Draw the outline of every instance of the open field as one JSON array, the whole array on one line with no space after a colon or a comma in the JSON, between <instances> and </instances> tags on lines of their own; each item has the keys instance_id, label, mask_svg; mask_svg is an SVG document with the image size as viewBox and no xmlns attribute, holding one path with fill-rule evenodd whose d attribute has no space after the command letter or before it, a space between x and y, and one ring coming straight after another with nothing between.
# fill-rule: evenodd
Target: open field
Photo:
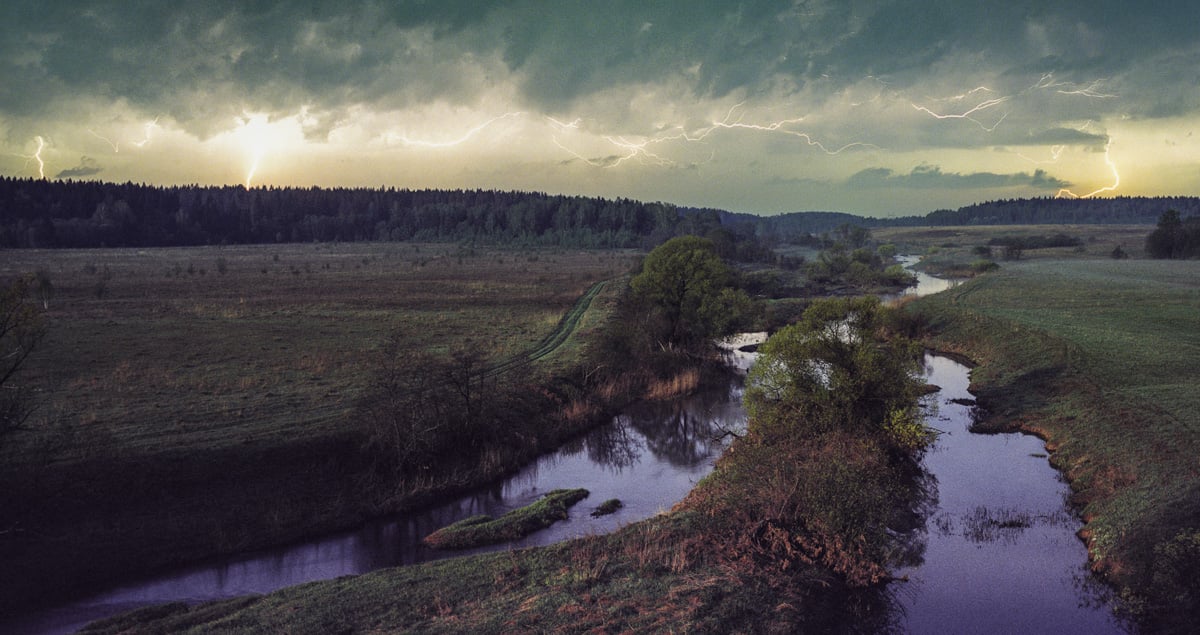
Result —
<instances>
[{"instance_id":1,"label":"open field","mask_svg":"<svg viewBox=\"0 0 1200 635\"><path fill-rule=\"evenodd\" d=\"M49 332L19 380L39 391L30 430L8 435L0 451L0 556L12 573L0 587L0 606L118 574L281 542L350 525L367 516L417 502L392 492L374 491L355 408L374 368L374 354L386 337L397 334L403 351L442 353L461 347L483 352L484 362L501 360L535 347L553 333L579 296L596 282L625 274L634 256L631 252L483 250L447 245L377 244L325 244L122 250L9 251L0 267L0 278L43 270L55 288L47 300ZM574 336L535 364L514 368L508 375L533 386L579 361L582 347ZM607 289L576 322L582 330L594 328L611 301ZM459 474L448 483L429 481L423 489L464 487L469 475ZM545 430L546 444L570 431Z\"/></svg>"},{"instance_id":2,"label":"open field","mask_svg":"<svg viewBox=\"0 0 1200 635\"><path fill-rule=\"evenodd\" d=\"M463 250L453 245L326 244L133 250L8 251L0 277L39 270L47 271L55 288L48 304L50 333L27 367L25 381L42 391L42 410L77 425L78 451L106 455L269 443L322 434L342 424L363 383L369 355L389 333L401 333L405 349L441 352L462 344L483 350L488 358L499 359L533 346L554 329L563 314L590 284L625 272L630 258L623 252L519 252Z\"/></svg>"},{"instance_id":3,"label":"open field","mask_svg":"<svg viewBox=\"0 0 1200 635\"><path fill-rule=\"evenodd\" d=\"M871 236L880 243L894 243L901 254L928 255L923 269L953 271L961 269L982 257L972 251L975 247L988 245L994 239L1043 237L1061 235L1079 239L1083 243L1077 247L1056 247L1024 250L1020 260L1069 259L1084 259L1109 258L1118 245L1130 258L1145 258L1144 245L1146 236L1155 228L1150 225L1011 225L1001 226L917 227L874 228ZM1004 255L1004 247L992 246L991 260L1002 262Z\"/></svg>"},{"instance_id":4,"label":"open field","mask_svg":"<svg viewBox=\"0 0 1200 635\"><path fill-rule=\"evenodd\" d=\"M1194 570L1197 554L1182 548L1200 528L1200 335L1200 261L1078 260L1007 263L1000 269L947 292L915 302L912 306L930 319L938 334L935 345L965 354L981 364L971 377L991 418L982 425L1000 428L1016 426L1043 436L1054 451L1052 462L1066 473L1087 524L1084 531L1096 567L1130 590L1136 607L1157 614L1195 610L1200 604L1192 572L1186 580L1170 579L1172 567Z\"/></svg>"}]
</instances>

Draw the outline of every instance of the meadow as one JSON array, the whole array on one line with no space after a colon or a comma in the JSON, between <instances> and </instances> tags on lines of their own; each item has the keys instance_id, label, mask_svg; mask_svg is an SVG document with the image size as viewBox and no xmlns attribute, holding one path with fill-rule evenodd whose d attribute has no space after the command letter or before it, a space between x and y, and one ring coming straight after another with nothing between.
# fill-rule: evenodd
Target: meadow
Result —
<instances>
[{"instance_id":1,"label":"meadow","mask_svg":"<svg viewBox=\"0 0 1200 635\"><path fill-rule=\"evenodd\" d=\"M965 354L980 365L971 375L986 416L977 426L983 430L1023 429L1045 438L1055 464L1071 483L1073 501L1087 523L1083 531L1095 569L1109 576L1147 623L1162 626L1193 618L1200 601L1193 572L1200 559L1196 538L1200 529L1200 374L1200 261L1041 259L1010 264L942 294L925 298L909 305L934 326L936 347Z\"/></svg>"},{"instance_id":2,"label":"meadow","mask_svg":"<svg viewBox=\"0 0 1200 635\"><path fill-rule=\"evenodd\" d=\"M340 424L362 386L364 366L386 336L398 333L406 350L441 352L460 346L481 350L487 359L500 359L532 347L550 332L579 295L597 281L625 273L630 259L625 252L514 252L465 249L450 245L331 244L130 250L17 251L7 253L0 277L45 270L55 288L46 306L50 332L25 369L25 382L36 387L45 413L71 421L81 437L71 451L110 455L276 442L326 432Z\"/></svg>"},{"instance_id":3,"label":"meadow","mask_svg":"<svg viewBox=\"0 0 1200 635\"><path fill-rule=\"evenodd\" d=\"M36 407L27 429L8 436L0 446L1 552L12 573L0 590L1 605L115 575L288 540L353 523L361 518L420 500L378 499L361 479L361 423L355 419L357 402L370 381L381 344L392 337L404 353L442 355L458 349L479 352L486 363L500 363L535 347L551 334L579 296L597 282L626 274L635 256L627 251L512 251L439 244L356 243L144 249L8 251L0 268L0 278L41 271L53 288L40 296L50 330L19 378L34 393ZM517 365L506 374L535 385L578 363L582 351L576 336L536 363ZM578 321L582 331L601 323L607 290Z\"/></svg>"}]
</instances>

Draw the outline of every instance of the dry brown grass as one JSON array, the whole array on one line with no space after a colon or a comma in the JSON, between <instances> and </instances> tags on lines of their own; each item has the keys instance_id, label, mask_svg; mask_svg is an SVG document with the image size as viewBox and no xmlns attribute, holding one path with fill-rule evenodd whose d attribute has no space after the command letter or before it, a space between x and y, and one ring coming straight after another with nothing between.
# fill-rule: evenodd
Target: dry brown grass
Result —
<instances>
[{"instance_id":1,"label":"dry brown grass","mask_svg":"<svg viewBox=\"0 0 1200 635\"><path fill-rule=\"evenodd\" d=\"M644 397L653 401L670 399L694 392L699 387L701 380L701 373L700 369L692 367L677 373L666 379L660 379L652 380L647 386Z\"/></svg>"}]
</instances>

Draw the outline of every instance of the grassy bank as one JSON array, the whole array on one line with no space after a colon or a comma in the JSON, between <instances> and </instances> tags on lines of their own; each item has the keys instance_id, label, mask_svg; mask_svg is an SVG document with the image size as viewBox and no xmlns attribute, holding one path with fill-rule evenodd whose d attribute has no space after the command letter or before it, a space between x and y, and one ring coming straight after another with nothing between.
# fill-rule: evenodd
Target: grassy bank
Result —
<instances>
[{"instance_id":1,"label":"grassy bank","mask_svg":"<svg viewBox=\"0 0 1200 635\"><path fill-rule=\"evenodd\" d=\"M266 595L190 607L182 603L150 608L91 625L90 633L153 632L231 633L272 632L616 632L873 632L888 627L894 613L879 583L887 579L887 567L904 559L914 546L903 543L904 529L914 527L913 501L923 493L913 478L916 463L898 456L886 436L844 426L814 429L805 421L780 416L764 426L755 422L719 461L714 472L671 511L611 533L545 547L383 570L361 576L301 585Z\"/></svg>"},{"instance_id":2,"label":"grassy bank","mask_svg":"<svg viewBox=\"0 0 1200 635\"><path fill-rule=\"evenodd\" d=\"M391 336L402 350L437 355L466 344L486 361L507 359L547 338L583 290L628 268L626 252L519 252L472 250L450 245L354 244L131 250L6 251L2 276L44 270L54 285L48 301L49 335L30 361L21 381L37 390L38 407L29 430L6 437L0 447L0 557L8 573L0 584L0 608L41 600L114 577L214 555L284 542L354 524L365 517L408 506L497 477L583 429L595 410L577 405L578 388L552 380L580 364L583 340L611 307L618 289L606 289L578 321L578 332L551 355L505 374L503 390L523 397L521 414L538 433L511 448L498 448L484 461L473 455L439 473L397 484L380 477L362 451L364 430L355 410L369 382L378 347Z\"/></svg>"},{"instance_id":3,"label":"grassy bank","mask_svg":"<svg viewBox=\"0 0 1200 635\"><path fill-rule=\"evenodd\" d=\"M1053 462L1071 480L1072 500L1087 523L1083 533L1096 568L1118 585L1147 625L1170 630L1195 619L1200 611L1200 589L1193 574L1200 563L1200 458L1200 266L1197 262L1086 260L1016 262L945 293L909 305L928 319L937 333L933 343L940 348L964 354L980 364L971 379L989 417L982 425L996 430L1022 429L1046 438Z\"/></svg>"}]
</instances>

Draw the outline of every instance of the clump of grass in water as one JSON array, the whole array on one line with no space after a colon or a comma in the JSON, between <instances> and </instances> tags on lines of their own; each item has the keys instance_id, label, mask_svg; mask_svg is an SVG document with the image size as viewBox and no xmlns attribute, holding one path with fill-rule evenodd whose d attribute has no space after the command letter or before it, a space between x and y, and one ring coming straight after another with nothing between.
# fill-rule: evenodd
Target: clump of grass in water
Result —
<instances>
[{"instance_id":1,"label":"clump of grass in water","mask_svg":"<svg viewBox=\"0 0 1200 635\"><path fill-rule=\"evenodd\" d=\"M591 516L598 517L614 513L623 507L623 503L618 499L613 498L605 501L599 505L596 509L591 512Z\"/></svg>"},{"instance_id":2,"label":"clump of grass in water","mask_svg":"<svg viewBox=\"0 0 1200 635\"><path fill-rule=\"evenodd\" d=\"M552 525L555 521L567 519L567 509L589 495L588 489L553 490L541 499L529 505L509 512L498 518L482 515L468 518L438 530L426 537L423 542L434 549L463 549L515 540Z\"/></svg>"}]
</instances>

